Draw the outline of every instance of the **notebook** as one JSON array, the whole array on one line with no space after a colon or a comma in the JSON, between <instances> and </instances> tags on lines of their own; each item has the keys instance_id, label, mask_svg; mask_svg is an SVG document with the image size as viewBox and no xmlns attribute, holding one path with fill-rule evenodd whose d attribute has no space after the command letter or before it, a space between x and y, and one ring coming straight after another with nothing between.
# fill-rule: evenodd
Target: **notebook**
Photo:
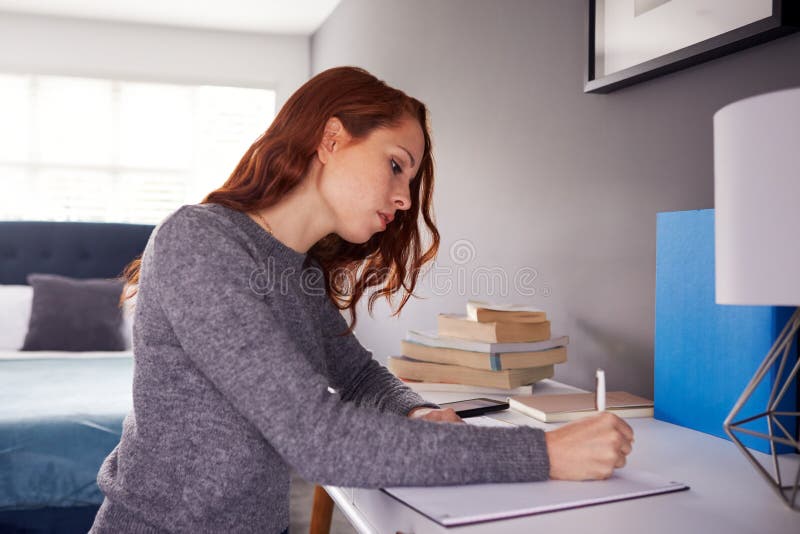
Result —
<instances>
[{"instance_id":1,"label":"notebook","mask_svg":"<svg viewBox=\"0 0 800 534\"><path fill-rule=\"evenodd\" d=\"M560 422L571 421L596 414L594 393L577 393L573 394L553 395L513 396L509 398L510 408L524 414L544 422ZM653 417L653 401L622 391L607 392L606 399L606 410L622 417Z\"/></svg>"},{"instance_id":2,"label":"notebook","mask_svg":"<svg viewBox=\"0 0 800 534\"><path fill-rule=\"evenodd\" d=\"M616 471L608 480L580 482L551 480L543 482L432 487L407 487L385 488L384 492L441 525L448 527L550 512L685 490L690 488L684 484L671 481L647 472L624 468Z\"/></svg>"}]
</instances>

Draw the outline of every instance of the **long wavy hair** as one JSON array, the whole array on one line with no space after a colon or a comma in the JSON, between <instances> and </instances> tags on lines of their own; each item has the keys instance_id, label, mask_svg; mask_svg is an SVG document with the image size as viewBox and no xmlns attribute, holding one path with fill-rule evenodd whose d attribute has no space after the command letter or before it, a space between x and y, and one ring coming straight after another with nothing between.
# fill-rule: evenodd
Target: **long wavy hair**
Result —
<instances>
[{"instance_id":1,"label":"long wavy hair","mask_svg":"<svg viewBox=\"0 0 800 534\"><path fill-rule=\"evenodd\" d=\"M422 267L436 256L441 239L433 218L432 199L434 187L434 171L427 109L423 103L388 85L363 69L355 67L338 67L324 71L310 79L289 98L267 130L249 148L225 183L205 197L202 203L215 203L244 212L267 208L277 203L302 182L322 140L325 123L336 116L353 139L363 139L377 128L397 126L406 116L418 120L424 134L424 150L418 171L410 186L411 207L407 210L398 210L392 224L362 244L349 243L332 232L308 249L308 256L318 262L324 274L326 294L340 310L349 310L351 320L347 334L356 326L356 305L365 293L374 288L368 300L368 310L371 316L375 301L383 296L391 304L395 295L402 290L402 298L393 315L398 315L414 291ZM127 286L121 296L122 302L135 294L141 263L140 258L130 263L122 273ZM425 251L419 226L420 218L430 233L430 243Z\"/></svg>"}]
</instances>

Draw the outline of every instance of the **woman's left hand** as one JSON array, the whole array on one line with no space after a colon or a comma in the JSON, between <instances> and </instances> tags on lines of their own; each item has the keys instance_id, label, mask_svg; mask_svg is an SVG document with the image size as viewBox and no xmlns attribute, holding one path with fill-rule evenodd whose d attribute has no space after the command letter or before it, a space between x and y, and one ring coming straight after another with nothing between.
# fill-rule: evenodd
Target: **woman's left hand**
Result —
<instances>
[{"instance_id":1,"label":"woman's left hand","mask_svg":"<svg viewBox=\"0 0 800 534\"><path fill-rule=\"evenodd\" d=\"M413 409L408 413L408 417L414 419L421 419L436 422L443 422L462 423L464 422L456 413L452 408L438 409L427 407L418 407Z\"/></svg>"}]
</instances>

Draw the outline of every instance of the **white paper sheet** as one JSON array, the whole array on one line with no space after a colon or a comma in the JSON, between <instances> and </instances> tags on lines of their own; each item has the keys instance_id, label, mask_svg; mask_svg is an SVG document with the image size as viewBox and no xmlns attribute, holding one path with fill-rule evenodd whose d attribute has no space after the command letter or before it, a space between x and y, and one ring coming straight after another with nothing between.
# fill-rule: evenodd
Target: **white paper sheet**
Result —
<instances>
[{"instance_id":1,"label":"white paper sheet","mask_svg":"<svg viewBox=\"0 0 800 534\"><path fill-rule=\"evenodd\" d=\"M626 469L619 470L609 479L601 481L574 482L566 481L548 481L544 482L434 487L409 487L387 488L383 491L440 524L447 527L486 521L536 514L689 489L685 484L668 481L656 475L642 471Z\"/></svg>"},{"instance_id":2,"label":"white paper sheet","mask_svg":"<svg viewBox=\"0 0 800 534\"><path fill-rule=\"evenodd\" d=\"M466 423L471 425L489 427L503 427L512 428L517 425L504 421L485 416L478 416L476 417L472 417L465 419Z\"/></svg>"}]
</instances>

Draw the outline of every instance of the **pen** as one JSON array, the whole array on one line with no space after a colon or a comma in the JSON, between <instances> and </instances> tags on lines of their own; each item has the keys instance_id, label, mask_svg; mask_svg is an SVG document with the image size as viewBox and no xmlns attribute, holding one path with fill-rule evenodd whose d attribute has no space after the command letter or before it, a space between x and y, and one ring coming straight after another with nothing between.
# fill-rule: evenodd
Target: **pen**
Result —
<instances>
[{"instance_id":1,"label":"pen","mask_svg":"<svg viewBox=\"0 0 800 534\"><path fill-rule=\"evenodd\" d=\"M606 410L606 393L605 374L603 369L598 369L596 372L596 386L595 403L595 407L598 412L602 412Z\"/></svg>"}]
</instances>

